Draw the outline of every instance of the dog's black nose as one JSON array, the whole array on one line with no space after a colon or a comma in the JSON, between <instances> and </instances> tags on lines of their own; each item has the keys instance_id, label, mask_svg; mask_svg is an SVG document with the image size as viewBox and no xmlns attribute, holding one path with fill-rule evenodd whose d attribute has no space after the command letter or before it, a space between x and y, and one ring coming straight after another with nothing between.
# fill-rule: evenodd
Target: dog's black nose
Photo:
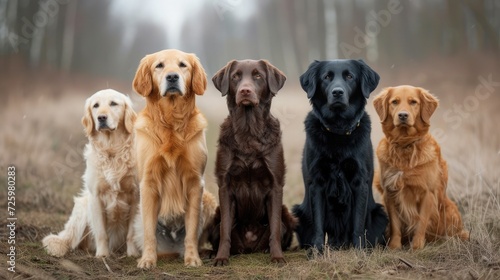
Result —
<instances>
[{"instance_id":1,"label":"dog's black nose","mask_svg":"<svg viewBox=\"0 0 500 280\"><path fill-rule=\"evenodd\" d=\"M105 122L107 120L107 116L105 115L99 115L97 118L99 122Z\"/></svg>"},{"instance_id":2,"label":"dog's black nose","mask_svg":"<svg viewBox=\"0 0 500 280\"><path fill-rule=\"evenodd\" d=\"M334 88L332 92L333 96L337 98L343 95L344 94L344 90L340 88Z\"/></svg>"},{"instance_id":3,"label":"dog's black nose","mask_svg":"<svg viewBox=\"0 0 500 280\"><path fill-rule=\"evenodd\" d=\"M175 82L179 79L179 75L176 73L171 73L167 74L166 78L168 82Z\"/></svg>"},{"instance_id":4,"label":"dog's black nose","mask_svg":"<svg viewBox=\"0 0 500 280\"><path fill-rule=\"evenodd\" d=\"M398 116L401 121L403 121L407 120L409 115L408 112L402 112L398 113Z\"/></svg>"}]
</instances>

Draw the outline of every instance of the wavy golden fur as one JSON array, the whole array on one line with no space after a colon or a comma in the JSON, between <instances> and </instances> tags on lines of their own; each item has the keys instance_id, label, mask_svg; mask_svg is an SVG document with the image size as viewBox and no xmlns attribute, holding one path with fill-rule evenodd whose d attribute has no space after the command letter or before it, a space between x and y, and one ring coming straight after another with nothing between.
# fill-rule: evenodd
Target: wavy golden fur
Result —
<instances>
[{"instance_id":1,"label":"wavy golden fur","mask_svg":"<svg viewBox=\"0 0 500 280\"><path fill-rule=\"evenodd\" d=\"M398 249L402 247L402 238L411 240L413 249L420 249L424 247L426 241L431 241L448 236L457 236L462 239L469 239L469 233L463 229L462 219L456 204L447 197L446 192L448 177L447 163L442 157L439 145L429 132L430 118L438 106L438 100L425 89L411 86L398 86L384 89L373 101L374 106L380 118L385 136L380 142L376 151L381 171L375 175L375 187L381 192L390 220L390 233L389 248Z\"/></svg>"},{"instance_id":2,"label":"wavy golden fur","mask_svg":"<svg viewBox=\"0 0 500 280\"><path fill-rule=\"evenodd\" d=\"M180 253L184 255L185 266L198 266L202 264L198 251L198 242L204 226L208 224L214 215L216 204L214 197L209 193L204 191L204 182L203 175L207 159L205 132L207 121L195 105L195 95L202 95L206 89L207 81L205 72L196 56L176 50L164 50L147 56L142 59L133 82L134 90L146 98L146 106L140 113L135 125L137 144L137 155L141 197L140 206L141 213L136 224L138 245L143 251L137 267L146 268L155 267L158 254ZM165 239L156 232L157 224L162 226L167 231ZM177 242L177 234L184 234L185 238ZM165 244L164 240L171 240L170 244Z\"/></svg>"},{"instance_id":3,"label":"wavy golden fur","mask_svg":"<svg viewBox=\"0 0 500 280\"><path fill-rule=\"evenodd\" d=\"M42 240L43 244L49 254L60 257L64 256L68 250L78 247L85 249L95 249L97 257L106 257L115 252L119 252L126 247L128 256L137 256L139 252L134 242L134 235L133 220L136 214L139 197L139 190L137 185L136 162L134 148L134 140L133 127L136 116L130 98L109 88L98 92L87 99L82 120L84 130L89 141L85 147L84 154L86 161L86 169L83 177L84 185L80 194L74 198L75 203L72 213L63 230L58 235L50 234Z\"/></svg>"}]
</instances>

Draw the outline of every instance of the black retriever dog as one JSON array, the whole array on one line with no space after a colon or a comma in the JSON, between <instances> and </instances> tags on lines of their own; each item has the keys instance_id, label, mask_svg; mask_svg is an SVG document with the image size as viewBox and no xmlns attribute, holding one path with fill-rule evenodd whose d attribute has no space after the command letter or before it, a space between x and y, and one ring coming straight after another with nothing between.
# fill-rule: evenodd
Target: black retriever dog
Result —
<instances>
[{"instance_id":1,"label":"black retriever dog","mask_svg":"<svg viewBox=\"0 0 500 280\"><path fill-rule=\"evenodd\" d=\"M272 99L284 85L286 78L282 72L265 60L249 60L237 61L233 60L217 72L212 79L216 88L226 97L229 114L221 126L217 154L215 172L219 188L220 207L216 211L213 228L208 238L217 254L214 262L215 266L227 265L229 254L236 254L269 251L272 262L283 264L285 262L282 250L287 249L291 244L294 230L297 220L282 203L282 199L285 176L285 166L279 121L270 112Z\"/></svg>"},{"instance_id":2,"label":"black retriever dog","mask_svg":"<svg viewBox=\"0 0 500 280\"><path fill-rule=\"evenodd\" d=\"M295 205L293 209L295 216L299 218L299 225L296 230L301 247L306 248L316 247L322 253L326 235L328 238L328 245L333 248L345 248L351 246L358 248L366 248L384 242L383 237L389 219L380 204L375 203L372 191L372 185L374 170L372 142L370 138L371 128L371 121L364 109L369 95L378 85L379 75L361 60L334 60L332 61L314 61L300 78L301 85L312 105L312 110L305 119L306 140L303 152L302 169L305 188L305 196L301 205Z\"/></svg>"}]
</instances>

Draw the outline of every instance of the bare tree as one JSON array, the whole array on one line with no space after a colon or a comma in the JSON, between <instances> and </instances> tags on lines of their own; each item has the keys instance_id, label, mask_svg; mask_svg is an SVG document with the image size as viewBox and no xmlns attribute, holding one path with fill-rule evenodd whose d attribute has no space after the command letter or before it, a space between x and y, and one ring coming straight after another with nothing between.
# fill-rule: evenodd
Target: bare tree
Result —
<instances>
[{"instance_id":1,"label":"bare tree","mask_svg":"<svg viewBox=\"0 0 500 280\"><path fill-rule=\"evenodd\" d=\"M70 1L68 4L65 17L64 26L64 30L62 42L61 63L61 69L66 72L70 70L73 57L74 43L75 37L77 9L77 1Z\"/></svg>"}]
</instances>

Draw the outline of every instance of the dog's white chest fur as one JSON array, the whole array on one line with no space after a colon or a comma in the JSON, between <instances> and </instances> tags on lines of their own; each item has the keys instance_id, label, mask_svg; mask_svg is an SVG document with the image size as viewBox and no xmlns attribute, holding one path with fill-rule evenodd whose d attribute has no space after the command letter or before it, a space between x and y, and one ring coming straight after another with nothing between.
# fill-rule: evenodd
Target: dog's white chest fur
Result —
<instances>
[{"instance_id":1,"label":"dog's white chest fur","mask_svg":"<svg viewBox=\"0 0 500 280\"><path fill-rule=\"evenodd\" d=\"M96 171L98 173L93 175L103 179L116 192L120 190L120 181L128 174L130 174L135 165L135 160L131 152L111 151L104 151L98 147L88 144L85 147L84 155L87 160L87 163L93 164L94 169L87 165L87 170L91 169ZM129 148L125 144L123 148Z\"/></svg>"}]
</instances>

